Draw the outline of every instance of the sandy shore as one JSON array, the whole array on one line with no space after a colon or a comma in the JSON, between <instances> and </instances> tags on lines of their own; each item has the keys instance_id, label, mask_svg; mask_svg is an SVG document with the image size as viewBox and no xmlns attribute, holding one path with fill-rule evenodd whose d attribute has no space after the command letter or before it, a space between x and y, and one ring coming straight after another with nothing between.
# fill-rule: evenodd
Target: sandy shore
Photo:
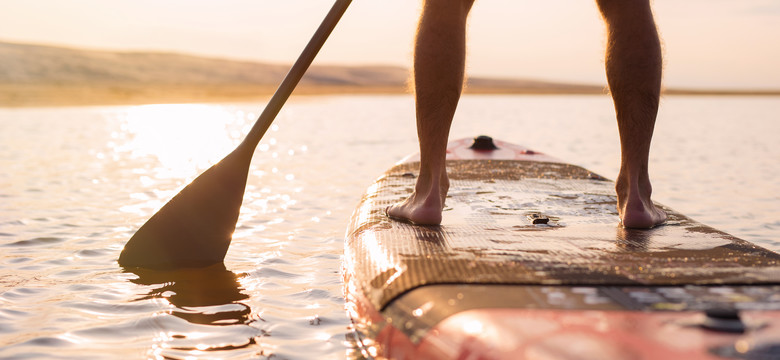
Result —
<instances>
[{"instance_id":1,"label":"sandy shore","mask_svg":"<svg viewBox=\"0 0 780 360\"><path fill-rule=\"evenodd\" d=\"M162 85L149 86L135 85L108 85L102 84L97 86L56 85L0 85L0 107L37 107L60 106L119 105L168 103L185 103L263 101L272 96L276 88L272 86L258 85L216 85L197 87L192 86ZM342 86L300 85L292 95L372 94L401 94L410 93L409 89L399 86ZM552 88L513 88L470 86L464 91L468 94L583 94L602 95L607 93L607 89L574 87L570 89ZM669 89L664 93L669 95L780 95L780 92L764 91L734 91Z\"/></svg>"},{"instance_id":2,"label":"sandy shore","mask_svg":"<svg viewBox=\"0 0 780 360\"><path fill-rule=\"evenodd\" d=\"M276 90L274 86L252 85L216 85L199 87L170 85L136 86L123 84L114 86L101 84L97 86L85 86L63 85L59 86L43 85L0 85L0 106L7 107L110 105L163 103L226 102L259 101L269 98ZM301 85L295 89L293 95L369 94L400 94L411 93L407 88L399 86L341 86ZM467 89L467 93L478 94L599 94L605 92L592 89L573 89L569 91L558 89L509 89L471 86Z\"/></svg>"},{"instance_id":3,"label":"sandy shore","mask_svg":"<svg viewBox=\"0 0 780 360\"><path fill-rule=\"evenodd\" d=\"M262 101L271 96L289 68L287 65L213 58L162 52L115 52L79 49L51 46L0 42L0 58L4 59L0 71L0 107L76 106L169 103ZM333 65L317 65L310 68L296 89L294 95L363 94L408 94L409 70L399 66L379 65L347 66ZM465 93L474 94L607 94L604 85L564 83L532 79L486 78L476 76L469 78ZM770 92L669 89L666 94L709 95L780 95L780 89Z\"/></svg>"}]
</instances>

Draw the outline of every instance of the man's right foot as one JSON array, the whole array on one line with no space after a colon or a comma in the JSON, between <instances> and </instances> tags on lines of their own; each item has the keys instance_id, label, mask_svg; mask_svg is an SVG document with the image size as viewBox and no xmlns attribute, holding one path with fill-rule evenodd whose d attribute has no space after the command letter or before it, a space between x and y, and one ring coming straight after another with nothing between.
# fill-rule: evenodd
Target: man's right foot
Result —
<instances>
[{"instance_id":1,"label":"man's right foot","mask_svg":"<svg viewBox=\"0 0 780 360\"><path fill-rule=\"evenodd\" d=\"M442 218L442 208L425 204L425 200L421 203L416 202L412 199L416 196L413 195L404 201L387 207L386 212L387 216L395 220L406 221L416 225L437 225L441 224Z\"/></svg>"},{"instance_id":2,"label":"man's right foot","mask_svg":"<svg viewBox=\"0 0 780 360\"><path fill-rule=\"evenodd\" d=\"M419 225L439 225L442 221L442 213L444 206L444 202L449 187L449 183L446 174L438 182L430 183L430 182L418 177L414 192L405 200L395 204L391 205L386 208L386 215L393 219L410 222Z\"/></svg>"}]
</instances>

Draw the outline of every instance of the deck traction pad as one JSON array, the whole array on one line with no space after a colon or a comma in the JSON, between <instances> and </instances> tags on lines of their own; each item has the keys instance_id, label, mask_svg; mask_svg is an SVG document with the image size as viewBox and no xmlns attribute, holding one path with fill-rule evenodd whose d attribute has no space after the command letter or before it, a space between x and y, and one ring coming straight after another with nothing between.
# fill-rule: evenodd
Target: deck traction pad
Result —
<instances>
[{"instance_id":1,"label":"deck traction pad","mask_svg":"<svg viewBox=\"0 0 780 360\"><path fill-rule=\"evenodd\" d=\"M780 255L697 222L660 205L670 215L667 224L650 230L632 230L619 227L613 183L578 166L560 163L507 160L460 160L447 162L450 184L442 226L420 226L388 219L384 212L386 207L405 198L411 193L420 163L400 164L390 169L371 186L353 214L346 238L345 274L377 309L382 309L398 296L412 289L428 284L495 284L620 286L633 285L658 285L777 284L780 280ZM547 224L532 224L534 214L550 219Z\"/></svg>"}]
</instances>

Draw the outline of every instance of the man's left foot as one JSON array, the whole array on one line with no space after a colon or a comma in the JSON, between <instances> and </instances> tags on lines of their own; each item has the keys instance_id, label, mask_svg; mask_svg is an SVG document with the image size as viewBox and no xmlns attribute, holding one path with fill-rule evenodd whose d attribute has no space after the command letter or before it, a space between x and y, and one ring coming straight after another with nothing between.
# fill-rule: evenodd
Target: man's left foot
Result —
<instances>
[{"instance_id":1,"label":"man's left foot","mask_svg":"<svg viewBox=\"0 0 780 360\"><path fill-rule=\"evenodd\" d=\"M654 204L650 197L652 190L649 180L640 181L624 180L619 177L616 183L616 190L618 199L617 206L620 222L623 227L629 228L648 229L664 223L667 218L667 214L661 209ZM641 187L639 183L643 184Z\"/></svg>"}]
</instances>

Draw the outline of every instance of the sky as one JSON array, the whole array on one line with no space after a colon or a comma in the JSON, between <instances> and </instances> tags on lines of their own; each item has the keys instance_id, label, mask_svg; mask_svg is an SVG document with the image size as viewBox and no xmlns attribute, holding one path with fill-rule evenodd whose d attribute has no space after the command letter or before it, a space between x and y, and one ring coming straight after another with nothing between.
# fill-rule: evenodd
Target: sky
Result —
<instances>
[{"instance_id":1,"label":"sky","mask_svg":"<svg viewBox=\"0 0 780 360\"><path fill-rule=\"evenodd\" d=\"M290 64L295 60L333 3L328 0L67 0L0 0L0 41L19 42L126 51L165 51L207 56ZM596 84L604 84L603 55L605 47L604 28L594 1L582 0L477 0L470 15L467 70L473 76L509 77ZM655 0L653 6L665 53L664 83L668 87L750 89L780 89L780 0ZM315 61L319 64L387 64L410 67L412 59L412 46L421 0L355 0Z\"/></svg>"}]
</instances>

